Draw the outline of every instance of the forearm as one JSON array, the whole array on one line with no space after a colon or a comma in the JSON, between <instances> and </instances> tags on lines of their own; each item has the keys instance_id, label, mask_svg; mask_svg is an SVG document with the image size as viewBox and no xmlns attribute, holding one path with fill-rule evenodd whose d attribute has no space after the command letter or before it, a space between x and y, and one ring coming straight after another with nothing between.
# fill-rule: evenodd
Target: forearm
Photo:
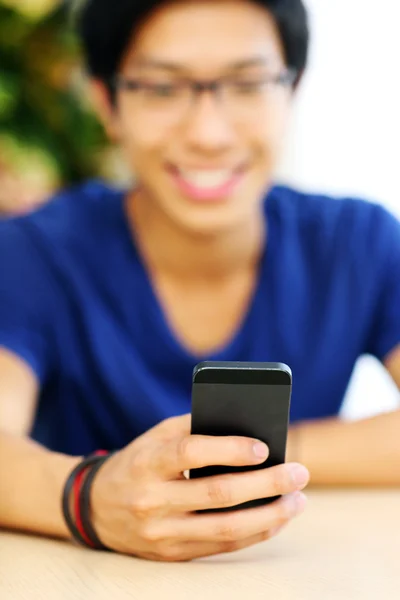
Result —
<instances>
[{"instance_id":1,"label":"forearm","mask_svg":"<svg viewBox=\"0 0 400 600\"><path fill-rule=\"evenodd\" d=\"M50 452L41 446L26 438L0 433L0 527L18 529L69 539L70 535L64 521L61 508L61 497L64 484L70 472L79 461L79 457L70 457Z\"/></svg>"},{"instance_id":2,"label":"forearm","mask_svg":"<svg viewBox=\"0 0 400 600\"><path fill-rule=\"evenodd\" d=\"M295 426L290 433L289 442L289 451L294 459L306 465L311 472L311 485L332 486L400 486L400 410L368 419L352 422L345 422L338 419L305 423Z\"/></svg>"}]
</instances>

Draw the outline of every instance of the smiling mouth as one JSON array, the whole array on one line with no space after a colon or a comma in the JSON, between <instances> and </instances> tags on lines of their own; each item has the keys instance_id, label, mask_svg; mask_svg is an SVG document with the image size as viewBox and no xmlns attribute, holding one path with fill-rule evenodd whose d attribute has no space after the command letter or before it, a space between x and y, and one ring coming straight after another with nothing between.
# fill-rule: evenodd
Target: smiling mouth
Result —
<instances>
[{"instance_id":1,"label":"smiling mouth","mask_svg":"<svg viewBox=\"0 0 400 600\"><path fill-rule=\"evenodd\" d=\"M218 169L192 169L172 168L171 170L175 183L184 194L195 200L221 200L226 198L233 193L244 176L245 169L242 165L242 167Z\"/></svg>"}]
</instances>

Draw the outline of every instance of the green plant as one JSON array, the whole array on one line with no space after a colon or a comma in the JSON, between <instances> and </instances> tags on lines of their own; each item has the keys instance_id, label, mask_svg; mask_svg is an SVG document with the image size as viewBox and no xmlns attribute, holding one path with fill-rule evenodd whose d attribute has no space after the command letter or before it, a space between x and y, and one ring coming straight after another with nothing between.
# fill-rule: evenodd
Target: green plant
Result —
<instances>
[{"instance_id":1,"label":"green plant","mask_svg":"<svg viewBox=\"0 0 400 600\"><path fill-rule=\"evenodd\" d=\"M81 71L79 46L71 28L65 4L55 0L0 0L0 168L10 170L33 185L46 189L53 189L64 185L81 181L89 177L108 175L107 159L110 149L102 129L92 111L88 101L84 78Z\"/></svg>"}]
</instances>

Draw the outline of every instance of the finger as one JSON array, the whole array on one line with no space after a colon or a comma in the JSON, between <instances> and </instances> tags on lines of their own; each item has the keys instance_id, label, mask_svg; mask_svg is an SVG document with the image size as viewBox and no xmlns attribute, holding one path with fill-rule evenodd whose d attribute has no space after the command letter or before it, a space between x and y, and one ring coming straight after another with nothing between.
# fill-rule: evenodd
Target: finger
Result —
<instances>
[{"instance_id":1,"label":"finger","mask_svg":"<svg viewBox=\"0 0 400 600\"><path fill-rule=\"evenodd\" d=\"M137 438L135 438L132 442L136 449L140 445L141 447L148 448L154 446L154 442L160 442L164 443L190 435L191 423L191 414L169 418L160 422Z\"/></svg>"},{"instance_id":2,"label":"finger","mask_svg":"<svg viewBox=\"0 0 400 600\"><path fill-rule=\"evenodd\" d=\"M266 531L239 541L231 542L221 542L217 543L209 542L186 542L172 547L167 550L165 554L165 560L170 561L186 561L203 558L216 555L235 552L255 545L266 541L273 538L279 532L270 530L272 531Z\"/></svg>"},{"instance_id":3,"label":"finger","mask_svg":"<svg viewBox=\"0 0 400 600\"><path fill-rule=\"evenodd\" d=\"M246 466L259 464L265 461L268 456L268 449L266 445L256 440L243 437L223 436L207 436L192 435L174 439L163 447L160 452L155 453L153 468L167 476L173 477L174 475L188 470L205 467L212 465L235 466Z\"/></svg>"},{"instance_id":4,"label":"finger","mask_svg":"<svg viewBox=\"0 0 400 600\"><path fill-rule=\"evenodd\" d=\"M287 522L281 525L271 529L269 532L269 539L270 539L277 536L287 527L290 522L291 521L287 521Z\"/></svg>"},{"instance_id":5,"label":"finger","mask_svg":"<svg viewBox=\"0 0 400 600\"><path fill-rule=\"evenodd\" d=\"M186 414L186 415L174 417L165 420L161 422L151 429L148 433L152 432L151 433L155 436L160 439L167 440L190 435L191 425L191 414Z\"/></svg>"},{"instance_id":6,"label":"finger","mask_svg":"<svg viewBox=\"0 0 400 600\"><path fill-rule=\"evenodd\" d=\"M301 465L295 464L284 464L278 466L254 471L202 478L198 479L169 482L165 488L165 498L171 510L175 512L190 512L207 509L226 508L232 507L248 501L285 495L303 489L309 481L309 471Z\"/></svg>"},{"instance_id":7,"label":"finger","mask_svg":"<svg viewBox=\"0 0 400 600\"><path fill-rule=\"evenodd\" d=\"M236 542L280 527L286 524L292 519L304 511L306 503L306 497L300 492L295 492L266 506L250 509L219 513L200 515L187 515L181 518L166 519L157 524L157 531L152 532L154 538L163 539L190 540L201 542Z\"/></svg>"}]
</instances>

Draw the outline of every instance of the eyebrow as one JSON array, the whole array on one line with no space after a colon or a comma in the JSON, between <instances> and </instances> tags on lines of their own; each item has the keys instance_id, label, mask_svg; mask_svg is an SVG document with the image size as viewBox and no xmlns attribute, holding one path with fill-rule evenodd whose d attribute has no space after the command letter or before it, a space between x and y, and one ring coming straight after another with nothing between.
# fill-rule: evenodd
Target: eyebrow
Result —
<instances>
[{"instance_id":1,"label":"eyebrow","mask_svg":"<svg viewBox=\"0 0 400 600\"><path fill-rule=\"evenodd\" d=\"M131 67L150 68L171 71L169 72L178 73L187 72L191 70L189 66L155 58L140 57L131 62ZM270 61L266 56L257 56L239 60L225 66L226 70L235 71L242 70L247 68L267 66Z\"/></svg>"}]
</instances>

